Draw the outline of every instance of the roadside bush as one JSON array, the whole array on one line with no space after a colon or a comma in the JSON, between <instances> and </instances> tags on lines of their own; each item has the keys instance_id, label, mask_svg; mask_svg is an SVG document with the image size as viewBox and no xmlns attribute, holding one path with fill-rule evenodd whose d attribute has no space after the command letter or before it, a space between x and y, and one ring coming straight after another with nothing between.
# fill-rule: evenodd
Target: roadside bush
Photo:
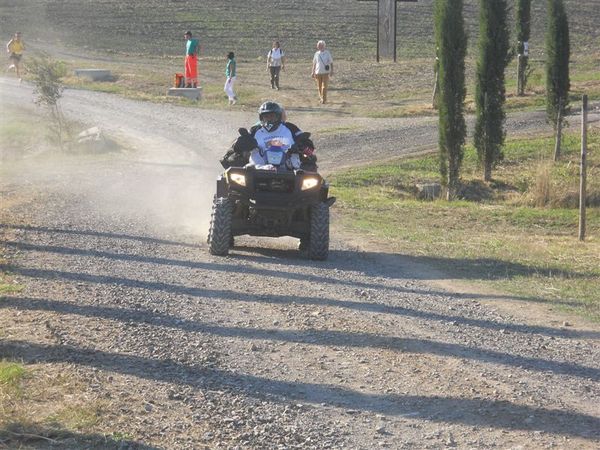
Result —
<instances>
[{"instance_id":1,"label":"roadside bush","mask_svg":"<svg viewBox=\"0 0 600 450\"><path fill-rule=\"evenodd\" d=\"M53 60L49 55L42 55L31 59L27 66L28 71L31 75L35 87L34 92L36 95L36 104L46 107L50 113L51 123L50 130L52 138L55 143L59 145L61 149L65 149L69 142L71 133L59 103L64 87L62 79L66 76L67 70L64 62Z\"/></svg>"}]
</instances>

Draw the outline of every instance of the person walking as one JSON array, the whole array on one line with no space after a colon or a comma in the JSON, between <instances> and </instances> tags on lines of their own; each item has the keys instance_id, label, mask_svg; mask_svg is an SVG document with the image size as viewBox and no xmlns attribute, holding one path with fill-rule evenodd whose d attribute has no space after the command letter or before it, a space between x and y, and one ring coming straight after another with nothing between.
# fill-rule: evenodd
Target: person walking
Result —
<instances>
[{"instance_id":1,"label":"person walking","mask_svg":"<svg viewBox=\"0 0 600 450\"><path fill-rule=\"evenodd\" d=\"M186 42L185 71L184 75L185 77L185 88L197 88L198 84L198 71L197 67L199 50L200 45L198 39L192 37L191 31L187 31L184 35Z\"/></svg>"},{"instance_id":2,"label":"person walking","mask_svg":"<svg viewBox=\"0 0 600 450\"><path fill-rule=\"evenodd\" d=\"M15 69L19 81L22 81L21 74L21 62L23 53L25 49L25 45L21 38L21 32L16 32L11 40L6 44L7 53L9 53L9 62L10 60L9 70Z\"/></svg>"},{"instance_id":3,"label":"person walking","mask_svg":"<svg viewBox=\"0 0 600 450\"><path fill-rule=\"evenodd\" d=\"M330 77L333 77L333 59L330 53L326 48L326 44L323 40L319 40L317 44L317 50L314 54L312 68L312 76L316 81L319 93L320 103L323 104L327 102L327 90Z\"/></svg>"},{"instance_id":4,"label":"person walking","mask_svg":"<svg viewBox=\"0 0 600 450\"><path fill-rule=\"evenodd\" d=\"M272 90L273 89L279 90L280 88L279 82L280 78L280 71L284 70L285 66L285 55L283 51L280 46L280 41L274 41L271 49L268 53L267 58L267 69L270 73L270 78Z\"/></svg>"},{"instance_id":5,"label":"person walking","mask_svg":"<svg viewBox=\"0 0 600 450\"><path fill-rule=\"evenodd\" d=\"M237 64L236 64L234 52L229 52L227 56L228 60L227 62L225 71L226 79L224 87L224 91L227 93L229 100L229 105L235 105L237 101L237 98L234 92L234 86L236 79L236 74Z\"/></svg>"}]
</instances>

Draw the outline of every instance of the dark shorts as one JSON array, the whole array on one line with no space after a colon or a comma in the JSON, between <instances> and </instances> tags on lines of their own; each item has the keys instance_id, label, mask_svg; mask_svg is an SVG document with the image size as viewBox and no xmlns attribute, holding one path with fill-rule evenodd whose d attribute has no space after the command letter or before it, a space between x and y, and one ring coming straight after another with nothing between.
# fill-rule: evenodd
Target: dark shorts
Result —
<instances>
[{"instance_id":1,"label":"dark shorts","mask_svg":"<svg viewBox=\"0 0 600 450\"><path fill-rule=\"evenodd\" d=\"M20 54L11 53L9 57L10 60L16 62L14 63L18 63L21 61L22 55Z\"/></svg>"}]
</instances>

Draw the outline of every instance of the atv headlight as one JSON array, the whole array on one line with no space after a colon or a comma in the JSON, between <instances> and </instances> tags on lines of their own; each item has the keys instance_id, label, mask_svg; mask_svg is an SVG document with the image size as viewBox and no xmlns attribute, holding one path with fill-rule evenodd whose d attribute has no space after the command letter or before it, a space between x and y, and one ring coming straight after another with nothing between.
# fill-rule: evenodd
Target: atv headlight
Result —
<instances>
[{"instance_id":1,"label":"atv headlight","mask_svg":"<svg viewBox=\"0 0 600 450\"><path fill-rule=\"evenodd\" d=\"M315 187L319 184L319 178L313 177L307 177L303 179L302 183L301 190L306 190L311 189Z\"/></svg>"},{"instance_id":2,"label":"atv headlight","mask_svg":"<svg viewBox=\"0 0 600 450\"><path fill-rule=\"evenodd\" d=\"M238 173L230 173L230 179L232 182L237 184L241 186L246 186L246 178L244 174Z\"/></svg>"}]
</instances>

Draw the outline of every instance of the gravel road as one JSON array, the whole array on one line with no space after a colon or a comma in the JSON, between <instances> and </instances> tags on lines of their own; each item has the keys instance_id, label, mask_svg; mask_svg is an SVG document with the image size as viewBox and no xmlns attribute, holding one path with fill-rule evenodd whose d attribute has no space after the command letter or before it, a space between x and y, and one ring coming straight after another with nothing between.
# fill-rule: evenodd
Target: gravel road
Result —
<instances>
[{"instance_id":1,"label":"gravel road","mask_svg":"<svg viewBox=\"0 0 600 450\"><path fill-rule=\"evenodd\" d=\"M294 239L240 239L228 258L209 256L204 242L218 158L232 138L231 130L254 120L254 113L207 111L131 101L97 93L67 90L64 100L65 113L129 142L130 150L121 154L64 156L44 161L33 159L0 168L0 234L11 261L8 269L25 290L0 297L0 356L59 367L83 380L85 397L112 407L98 426L104 433L117 430L131 437L125 448L343 448L362 449L385 448L600 448L600 333L598 327L534 312L544 309L530 299L480 294L460 294L439 287L440 275L396 255L334 236L329 261L311 262L297 255ZM436 140L431 119L364 121L353 138L338 134L317 139L326 171L339 156L350 154L358 136L371 136L374 150L402 138L400 149L425 148ZM30 105L31 89L0 78L2 105ZM307 115L296 121L309 129L321 122L319 116ZM523 131L536 129L535 123L516 118ZM391 123L396 127L378 140L372 136ZM63 448L85 447L74 437ZM344 118L335 123L344 126L352 121Z\"/></svg>"}]
</instances>

